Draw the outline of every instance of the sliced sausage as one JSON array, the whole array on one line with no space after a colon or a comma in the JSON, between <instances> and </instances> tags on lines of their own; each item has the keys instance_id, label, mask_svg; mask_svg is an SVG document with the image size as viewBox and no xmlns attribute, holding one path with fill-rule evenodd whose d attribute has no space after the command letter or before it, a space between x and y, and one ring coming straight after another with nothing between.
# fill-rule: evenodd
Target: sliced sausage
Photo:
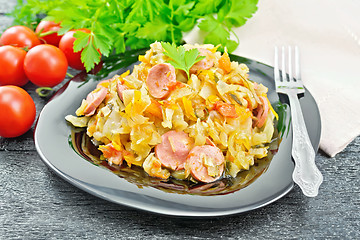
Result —
<instances>
[{"instance_id":1,"label":"sliced sausage","mask_svg":"<svg viewBox=\"0 0 360 240\"><path fill-rule=\"evenodd\" d=\"M202 48L198 48L199 53L200 51L200 56L205 56L205 58L194 64L190 69L190 73L195 73L199 70L206 70L212 68L214 64L214 58L211 57L212 53L210 50Z\"/></svg>"},{"instance_id":2,"label":"sliced sausage","mask_svg":"<svg viewBox=\"0 0 360 240\"><path fill-rule=\"evenodd\" d=\"M107 89L103 87L98 87L100 88L97 88L93 91L87 95L86 101L87 105L84 110L84 115L86 116L90 116L94 114L97 108L105 98L107 94Z\"/></svg>"},{"instance_id":3,"label":"sliced sausage","mask_svg":"<svg viewBox=\"0 0 360 240\"><path fill-rule=\"evenodd\" d=\"M260 128L263 126L266 121L269 111L269 106L267 98L263 96L259 96L260 99L263 104L258 107L257 120L256 126Z\"/></svg>"},{"instance_id":4,"label":"sliced sausage","mask_svg":"<svg viewBox=\"0 0 360 240\"><path fill-rule=\"evenodd\" d=\"M122 92L125 90L130 89L125 85L123 85L119 80L117 83L117 92L119 97L123 102L123 96Z\"/></svg>"},{"instance_id":5,"label":"sliced sausage","mask_svg":"<svg viewBox=\"0 0 360 240\"><path fill-rule=\"evenodd\" d=\"M171 64L165 63L161 63L154 66L149 70L148 75L146 79L146 84L151 95L156 98L164 98L169 94L170 90L168 86L172 83L176 83L176 78L175 69Z\"/></svg>"},{"instance_id":6,"label":"sliced sausage","mask_svg":"<svg viewBox=\"0 0 360 240\"><path fill-rule=\"evenodd\" d=\"M188 155L193 145L193 140L189 137L187 133L180 131L179 132L172 130L162 135L162 142L155 147L155 153L157 157L161 162L163 167L169 168L173 170L179 170L184 169L185 162Z\"/></svg>"},{"instance_id":7,"label":"sliced sausage","mask_svg":"<svg viewBox=\"0 0 360 240\"><path fill-rule=\"evenodd\" d=\"M224 165L225 159L223 154L219 148L214 146L208 145L201 146L197 146L192 149L189 154L186 161L186 165L190 170L192 177L197 180L202 182L209 183L215 181L220 178L224 171Z\"/></svg>"}]
</instances>

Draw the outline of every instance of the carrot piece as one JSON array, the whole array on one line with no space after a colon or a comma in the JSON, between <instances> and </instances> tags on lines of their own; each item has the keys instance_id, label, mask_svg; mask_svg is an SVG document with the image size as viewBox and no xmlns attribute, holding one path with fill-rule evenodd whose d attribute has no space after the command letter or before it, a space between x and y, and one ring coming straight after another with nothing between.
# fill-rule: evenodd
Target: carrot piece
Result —
<instances>
[{"instance_id":1,"label":"carrot piece","mask_svg":"<svg viewBox=\"0 0 360 240\"><path fill-rule=\"evenodd\" d=\"M162 117L162 113L161 104L160 103L153 99L151 99L151 103L150 104L146 109L145 111L149 113L158 118L161 118L162 120L163 115Z\"/></svg>"},{"instance_id":2,"label":"carrot piece","mask_svg":"<svg viewBox=\"0 0 360 240\"><path fill-rule=\"evenodd\" d=\"M224 52L224 53L219 60L219 67L225 71L227 73L229 73L231 70L231 62L227 52Z\"/></svg>"}]
</instances>

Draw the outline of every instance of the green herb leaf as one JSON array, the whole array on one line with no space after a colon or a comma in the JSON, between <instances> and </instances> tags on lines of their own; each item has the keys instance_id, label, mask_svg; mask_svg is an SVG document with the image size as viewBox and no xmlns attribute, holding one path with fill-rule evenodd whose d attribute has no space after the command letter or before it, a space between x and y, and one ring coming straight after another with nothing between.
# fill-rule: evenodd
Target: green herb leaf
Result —
<instances>
[{"instance_id":1,"label":"green herb leaf","mask_svg":"<svg viewBox=\"0 0 360 240\"><path fill-rule=\"evenodd\" d=\"M187 51L185 51L184 61L185 59L185 66L189 69L197 62L206 57L204 56L199 56L200 52L199 53L198 49L191 49Z\"/></svg>"},{"instance_id":2,"label":"green herb leaf","mask_svg":"<svg viewBox=\"0 0 360 240\"><path fill-rule=\"evenodd\" d=\"M205 56L199 56L200 52L196 49L191 49L186 51L184 47L182 46L177 47L174 43L172 44L164 42L161 43L165 51L164 54L170 58L172 59L168 61L168 62L173 65L176 69L180 69L185 71L187 75L188 79L189 77L189 71L192 66L197 62L205 58Z\"/></svg>"},{"instance_id":3,"label":"green herb leaf","mask_svg":"<svg viewBox=\"0 0 360 240\"><path fill-rule=\"evenodd\" d=\"M229 10L224 12L224 16L219 16L219 19L223 18L227 26L230 27L232 26L239 27L245 24L247 20L247 19L251 18L253 13L257 12L257 6L258 0L239 0L237 1L229 1L232 2L228 4L229 8L222 8L227 10ZM220 10L219 15L223 14Z\"/></svg>"},{"instance_id":4,"label":"green herb leaf","mask_svg":"<svg viewBox=\"0 0 360 240\"><path fill-rule=\"evenodd\" d=\"M144 27L138 29L136 36L140 38L147 38L153 40L153 41L158 40L164 40L167 38L169 25L160 18L156 18L153 22L147 22L144 26Z\"/></svg>"},{"instance_id":5,"label":"green herb leaf","mask_svg":"<svg viewBox=\"0 0 360 240\"><path fill-rule=\"evenodd\" d=\"M92 38L90 38L90 42L89 43L83 50L81 54L81 61L83 62L87 72L94 68L95 64L98 64L100 61L101 56L100 55L96 48L94 46Z\"/></svg>"},{"instance_id":6,"label":"green herb leaf","mask_svg":"<svg viewBox=\"0 0 360 240\"><path fill-rule=\"evenodd\" d=\"M194 2L197 3L192 11L192 14L204 16L205 15L212 15L212 14L217 12L222 1L223 0L199 0Z\"/></svg>"},{"instance_id":7,"label":"green herb leaf","mask_svg":"<svg viewBox=\"0 0 360 240\"><path fill-rule=\"evenodd\" d=\"M102 35L98 34L94 34L93 36L94 42L94 47L100 51L104 56L108 56L110 52L110 48L108 43L110 40L106 37Z\"/></svg>"},{"instance_id":8,"label":"green herb leaf","mask_svg":"<svg viewBox=\"0 0 360 240\"><path fill-rule=\"evenodd\" d=\"M273 106L274 110L277 112L279 119L278 117L277 124L277 129L280 134L280 135L282 138L284 134L286 131L288 135L289 132L291 120L291 117L288 116L288 105L280 102L280 101ZM288 121L288 123L286 123L287 118L289 118Z\"/></svg>"},{"instance_id":9,"label":"green herb leaf","mask_svg":"<svg viewBox=\"0 0 360 240\"><path fill-rule=\"evenodd\" d=\"M200 22L199 27L200 29L209 33L205 36L204 41L206 43L211 43L215 45L219 45L219 44L225 47L229 48L228 43L229 38L230 36L230 32L223 26L224 25L212 16L207 16ZM236 46L238 45L237 43Z\"/></svg>"},{"instance_id":10,"label":"green herb leaf","mask_svg":"<svg viewBox=\"0 0 360 240\"><path fill-rule=\"evenodd\" d=\"M117 54L119 54L125 52L125 38L123 34L118 34L115 38L114 43L114 47Z\"/></svg>"},{"instance_id":11,"label":"green herb leaf","mask_svg":"<svg viewBox=\"0 0 360 240\"><path fill-rule=\"evenodd\" d=\"M218 11L217 18L212 15L208 15L200 22L199 27L202 30L208 33L205 37L204 40L205 43L220 44L225 47L231 52L236 49L239 43L239 40L235 41L230 39L231 34L230 34L232 26L238 27L246 23L248 18L252 17L252 15L257 9L256 5L257 5L258 0L236 0L238 1L225 0L221 6Z\"/></svg>"},{"instance_id":12,"label":"green herb leaf","mask_svg":"<svg viewBox=\"0 0 360 240\"><path fill-rule=\"evenodd\" d=\"M131 8L131 10L127 18L127 22L140 22L141 24L145 24L148 20L153 21L155 16L157 16L162 6L162 1L154 0L139 0L135 1Z\"/></svg>"},{"instance_id":13,"label":"green herb leaf","mask_svg":"<svg viewBox=\"0 0 360 240\"><path fill-rule=\"evenodd\" d=\"M90 40L90 33L86 33L81 31L76 31L73 36L77 39L75 40L74 45L74 52L78 52L85 48L88 44Z\"/></svg>"}]
</instances>

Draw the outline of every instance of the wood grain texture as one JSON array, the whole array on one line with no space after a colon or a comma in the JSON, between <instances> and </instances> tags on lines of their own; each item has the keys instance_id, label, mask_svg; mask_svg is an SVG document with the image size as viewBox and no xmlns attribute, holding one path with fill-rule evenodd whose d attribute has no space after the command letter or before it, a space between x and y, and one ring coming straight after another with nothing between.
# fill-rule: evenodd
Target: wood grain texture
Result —
<instances>
[{"instance_id":1,"label":"wood grain texture","mask_svg":"<svg viewBox=\"0 0 360 240\"><path fill-rule=\"evenodd\" d=\"M73 186L56 175L43 163L34 146L32 129L21 137L10 139L0 138L0 239L147 239L215 239L219 238L230 239L360 239L360 191L359 187L360 157L360 137L356 138L345 150L334 158L329 158L321 151L316 154L316 162L324 177L324 182L320 189L319 196L315 198L306 198L297 186L287 195L274 203L262 208L247 213L224 217L204 219L194 219L174 218L140 211L112 203L93 196ZM0 30L5 28L11 24L11 20L3 14L15 6L16 1L0 0ZM26 84L25 89L29 91L36 104L37 116L47 100L39 98L34 92L35 88L32 84ZM1 18L8 19L1 22Z\"/></svg>"}]
</instances>

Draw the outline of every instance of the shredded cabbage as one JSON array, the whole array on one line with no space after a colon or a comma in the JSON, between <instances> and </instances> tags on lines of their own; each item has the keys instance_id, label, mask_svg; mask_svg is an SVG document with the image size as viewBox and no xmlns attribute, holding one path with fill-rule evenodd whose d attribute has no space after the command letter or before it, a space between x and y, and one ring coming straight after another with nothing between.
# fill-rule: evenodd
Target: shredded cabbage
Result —
<instances>
[{"instance_id":1,"label":"shredded cabbage","mask_svg":"<svg viewBox=\"0 0 360 240\"><path fill-rule=\"evenodd\" d=\"M273 121L276 114L271 107L267 114L265 123L261 128L255 127L258 108L262 103L259 96L267 97L267 88L261 84L254 83L248 80L248 67L244 64L231 61L230 72L224 73L224 70L219 68L218 62L222 55L213 45L185 45L185 49L196 48L204 48L210 50L215 64L209 69L199 70L191 74L189 79L186 79L179 69L176 73L179 84L163 99L157 99L150 95L146 82L148 72L154 65L166 62L169 58L163 54L164 50L158 41L150 45L150 49L140 59L141 63L135 66L131 74L127 73L120 76L115 76L101 86L108 88L107 96L96 108L95 112L92 116L84 117L82 113L88 103L84 100L76 112L77 116L66 116L66 120L78 127L86 127L87 135L93 138L100 143L100 148L105 152L109 146L119 146L117 152L130 167L132 164L140 166L151 176L166 179L171 175L181 179L186 178L190 174L184 170L174 171L163 167L153 150L162 140L161 136L170 130L185 131L193 141L195 146L206 145L208 139L224 152L227 173L234 177L241 171L249 169L256 160L267 156L268 152L267 144L271 141L274 131ZM225 117L215 108L218 101L234 106L238 117ZM217 166L213 166L211 159L204 159L210 176L215 176L218 170ZM121 92L122 98L121 100L116 86L119 81L128 88ZM106 151L107 156L112 152Z\"/></svg>"}]
</instances>

